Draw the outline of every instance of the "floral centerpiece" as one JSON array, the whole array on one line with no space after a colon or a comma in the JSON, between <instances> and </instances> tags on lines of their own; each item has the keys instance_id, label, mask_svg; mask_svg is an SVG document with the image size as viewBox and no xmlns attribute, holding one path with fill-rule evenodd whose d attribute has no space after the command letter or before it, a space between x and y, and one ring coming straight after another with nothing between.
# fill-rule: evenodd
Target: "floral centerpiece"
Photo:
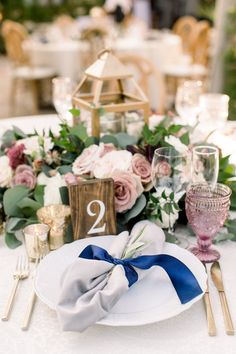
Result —
<instances>
[{"instance_id":1,"label":"floral centerpiece","mask_svg":"<svg viewBox=\"0 0 236 354\"><path fill-rule=\"evenodd\" d=\"M0 196L2 204L3 217L6 222L5 229L5 240L8 246L14 248L21 243L17 236L18 232L27 225L37 222L36 211L43 206L53 204L69 204L67 185L80 179L101 178L111 177L114 181L115 191L115 202L118 230L130 229L137 220L148 219L153 220L162 227L167 228L167 216L171 215L175 222L179 217L179 212L182 202L177 195L165 193L156 194L153 188L151 178L151 163L154 151L157 147L168 146L174 146L176 150L181 151L191 150L190 135L190 127L174 124L171 117L167 117L157 122L152 129L145 125L139 138L123 133L119 133L115 135L106 135L99 139L88 135L86 129L82 124L72 127L63 121L60 125L60 132L56 135L51 131L47 134L36 134L27 135L17 127L8 130L3 134L1 143L0 170ZM231 204L232 209L236 209L236 182L230 180L235 174L235 168L229 162L229 156L220 158L219 182L228 183L233 190ZM220 239L228 238L235 239L232 233L236 225L235 221L229 219L226 224L229 230L228 236L221 236ZM159 165L160 173L168 175L169 166L165 163ZM67 235L68 241L72 240L72 230L69 226ZM184 220L184 207L179 218Z\"/></svg>"}]
</instances>

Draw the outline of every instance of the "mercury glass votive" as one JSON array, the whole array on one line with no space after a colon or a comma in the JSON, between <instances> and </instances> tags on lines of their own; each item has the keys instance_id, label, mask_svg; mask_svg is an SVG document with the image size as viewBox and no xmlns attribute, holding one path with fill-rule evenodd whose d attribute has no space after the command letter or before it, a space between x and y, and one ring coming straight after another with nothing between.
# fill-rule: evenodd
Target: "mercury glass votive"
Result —
<instances>
[{"instance_id":1,"label":"mercury glass votive","mask_svg":"<svg viewBox=\"0 0 236 354\"><path fill-rule=\"evenodd\" d=\"M48 225L44 224L32 224L30 225L29 225L23 229L23 233L25 238L25 242L26 250L28 257L30 261L36 261L41 254L47 254L49 250L47 241L48 239L48 235L49 229Z\"/></svg>"},{"instance_id":2,"label":"mercury glass votive","mask_svg":"<svg viewBox=\"0 0 236 354\"><path fill-rule=\"evenodd\" d=\"M50 229L49 236L49 246L50 250L55 250L64 245L65 241L66 230L70 220L70 207L65 205L59 204L51 205L40 208L37 212L37 216L40 222L48 225Z\"/></svg>"}]
</instances>

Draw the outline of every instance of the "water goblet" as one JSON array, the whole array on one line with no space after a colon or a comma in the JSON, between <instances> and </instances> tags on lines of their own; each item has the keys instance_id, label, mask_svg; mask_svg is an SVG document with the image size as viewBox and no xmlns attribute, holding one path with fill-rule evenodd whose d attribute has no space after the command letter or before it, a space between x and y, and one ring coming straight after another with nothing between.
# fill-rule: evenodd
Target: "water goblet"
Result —
<instances>
[{"instance_id":1,"label":"water goblet","mask_svg":"<svg viewBox=\"0 0 236 354\"><path fill-rule=\"evenodd\" d=\"M153 185L157 191L155 195L159 200L159 206L161 209L161 216L162 222L158 224L163 228L167 228L169 233L175 237L176 243L183 247L187 247L187 239L179 236L177 237L174 233L174 225L178 217L178 202L185 193L189 180L190 174L189 157L187 153L180 153L173 147L163 147L155 150L152 162L152 169L151 173Z\"/></svg>"},{"instance_id":2,"label":"water goblet","mask_svg":"<svg viewBox=\"0 0 236 354\"><path fill-rule=\"evenodd\" d=\"M207 183L213 187L217 184L219 169L219 150L217 147L205 145L201 145L199 146L195 146L192 151L192 162L191 166L192 182L195 183Z\"/></svg>"},{"instance_id":3,"label":"water goblet","mask_svg":"<svg viewBox=\"0 0 236 354\"><path fill-rule=\"evenodd\" d=\"M218 93L207 93L200 95L199 101L200 112L200 122L204 123L204 128L208 130L223 129L227 121L229 100L231 98L227 95Z\"/></svg>"},{"instance_id":4,"label":"water goblet","mask_svg":"<svg viewBox=\"0 0 236 354\"><path fill-rule=\"evenodd\" d=\"M56 110L58 114L62 119L67 121L67 122L71 123L73 118L71 113L69 111L72 107L72 95L74 87L74 83L72 81L69 77L57 77L59 78L55 78L52 80L53 86L53 102Z\"/></svg>"},{"instance_id":5,"label":"water goblet","mask_svg":"<svg viewBox=\"0 0 236 354\"><path fill-rule=\"evenodd\" d=\"M200 95L202 94L202 82L200 81L192 80L188 80L183 82L183 84L178 87L175 100L175 108L180 117L182 118L185 124L190 124L188 125L193 126L196 124L197 118L198 115L200 111L199 102Z\"/></svg>"},{"instance_id":6,"label":"water goblet","mask_svg":"<svg viewBox=\"0 0 236 354\"><path fill-rule=\"evenodd\" d=\"M203 262L213 262L220 258L220 253L215 249L211 247L213 238L224 224L227 217L230 205L230 199L231 191L229 187L225 185L217 183L214 188L208 184L197 183L189 186L186 196L185 205L188 221L197 237L197 245L189 249L195 255Z\"/></svg>"}]
</instances>

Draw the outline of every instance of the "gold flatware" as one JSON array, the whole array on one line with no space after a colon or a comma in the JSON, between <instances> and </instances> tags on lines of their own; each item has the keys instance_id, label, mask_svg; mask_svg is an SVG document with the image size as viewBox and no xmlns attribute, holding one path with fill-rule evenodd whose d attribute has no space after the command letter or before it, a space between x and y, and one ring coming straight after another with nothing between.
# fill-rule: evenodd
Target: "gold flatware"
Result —
<instances>
[{"instance_id":1,"label":"gold flatware","mask_svg":"<svg viewBox=\"0 0 236 354\"><path fill-rule=\"evenodd\" d=\"M216 336L216 327L213 313L211 303L209 291L208 277L207 279L207 286L206 291L203 298L204 300L205 307L207 320L208 330L209 337L210 336ZM205 264L204 264L206 272L207 274L207 269Z\"/></svg>"},{"instance_id":2,"label":"gold flatware","mask_svg":"<svg viewBox=\"0 0 236 354\"><path fill-rule=\"evenodd\" d=\"M37 296L34 290L33 290L30 296L30 298L26 311L21 327L22 330L27 330L29 326L33 311L35 303Z\"/></svg>"},{"instance_id":3,"label":"gold flatware","mask_svg":"<svg viewBox=\"0 0 236 354\"><path fill-rule=\"evenodd\" d=\"M35 294L34 288L31 293L29 301L27 306L25 315L22 322L21 329L23 330L27 330L29 327L30 322L33 312L34 307L37 297L36 292ZM35 268L35 272L39 263L43 258L45 255L46 254L41 254L43 255L38 256L36 260ZM33 274L32 279L34 279L34 275Z\"/></svg>"},{"instance_id":4,"label":"gold flatware","mask_svg":"<svg viewBox=\"0 0 236 354\"><path fill-rule=\"evenodd\" d=\"M15 271L13 273L14 283L5 308L2 318L3 321L7 321L9 318L13 305L14 300L18 286L20 280L27 278L29 274L29 265L28 260L26 256L19 256L17 260Z\"/></svg>"},{"instance_id":5,"label":"gold flatware","mask_svg":"<svg viewBox=\"0 0 236 354\"><path fill-rule=\"evenodd\" d=\"M217 261L212 264L211 269L211 273L212 279L218 291L222 308L225 326L227 335L234 335L234 329L232 320L229 309L224 289L224 286L222 277L222 273L219 262Z\"/></svg>"}]
</instances>

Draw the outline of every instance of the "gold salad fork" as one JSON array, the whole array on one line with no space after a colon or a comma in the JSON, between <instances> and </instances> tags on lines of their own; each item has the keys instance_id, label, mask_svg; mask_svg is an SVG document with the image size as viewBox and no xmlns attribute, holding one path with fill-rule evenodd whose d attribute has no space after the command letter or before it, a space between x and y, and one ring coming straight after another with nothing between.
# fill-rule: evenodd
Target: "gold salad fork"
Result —
<instances>
[{"instance_id":1,"label":"gold salad fork","mask_svg":"<svg viewBox=\"0 0 236 354\"><path fill-rule=\"evenodd\" d=\"M29 264L28 260L26 256L19 256L17 260L16 267L13 273L14 282L9 296L7 302L2 318L3 322L8 320L13 306L13 302L15 297L18 286L20 280L27 278L29 275Z\"/></svg>"}]
</instances>

